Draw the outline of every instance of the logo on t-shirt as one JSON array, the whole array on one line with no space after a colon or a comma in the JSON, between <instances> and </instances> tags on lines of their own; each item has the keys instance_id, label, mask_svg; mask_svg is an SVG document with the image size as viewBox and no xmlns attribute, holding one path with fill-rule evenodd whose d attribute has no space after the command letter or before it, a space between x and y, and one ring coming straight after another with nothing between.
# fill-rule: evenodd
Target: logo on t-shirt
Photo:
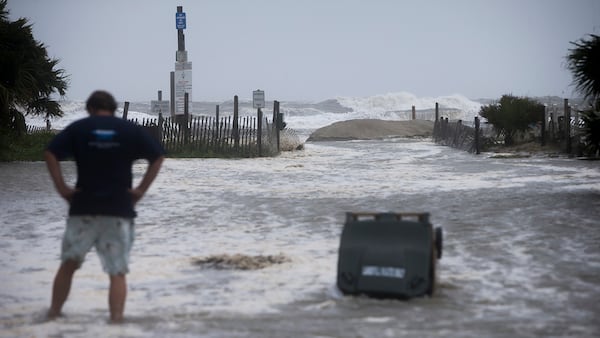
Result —
<instances>
[{"instance_id":1,"label":"logo on t-shirt","mask_svg":"<svg viewBox=\"0 0 600 338\"><path fill-rule=\"evenodd\" d=\"M112 148L121 146L119 142L114 142L115 137L117 133L115 130L101 129L96 129L91 132L94 136L94 141L91 141L87 144L91 147L95 147L101 149L105 149Z\"/></svg>"},{"instance_id":2,"label":"logo on t-shirt","mask_svg":"<svg viewBox=\"0 0 600 338\"><path fill-rule=\"evenodd\" d=\"M113 130L109 130L97 129L92 131L92 133L96 136L96 140L99 141L111 141L116 134L117 133Z\"/></svg>"}]
</instances>

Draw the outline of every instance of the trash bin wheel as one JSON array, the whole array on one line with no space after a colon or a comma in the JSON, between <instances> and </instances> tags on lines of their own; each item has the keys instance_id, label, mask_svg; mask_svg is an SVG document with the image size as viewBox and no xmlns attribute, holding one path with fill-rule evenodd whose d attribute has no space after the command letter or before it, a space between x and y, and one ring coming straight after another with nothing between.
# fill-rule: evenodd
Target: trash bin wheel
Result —
<instances>
[{"instance_id":1,"label":"trash bin wheel","mask_svg":"<svg viewBox=\"0 0 600 338\"><path fill-rule=\"evenodd\" d=\"M443 237L442 227L438 227L436 228L435 229L435 245L437 253L437 259L441 259L442 255Z\"/></svg>"}]
</instances>

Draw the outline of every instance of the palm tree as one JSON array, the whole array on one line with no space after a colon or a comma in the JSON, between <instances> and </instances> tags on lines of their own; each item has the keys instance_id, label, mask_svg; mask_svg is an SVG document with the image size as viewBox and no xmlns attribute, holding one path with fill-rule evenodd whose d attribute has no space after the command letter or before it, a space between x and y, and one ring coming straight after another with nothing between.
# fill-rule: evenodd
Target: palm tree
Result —
<instances>
[{"instance_id":1,"label":"palm tree","mask_svg":"<svg viewBox=\"0 0 600 338\"><path fill-rule=\"evenodd\" d=\"M62 115L60 104L51 97L56 93L64 97L68 84L64 69L57 69L58 60L49 58L44 45L34 39L31 27L24 18L12 22L8 20L7 0L0 0L0 128L2 134L15 133L20 134L24 129L24 114L43 115L47 118Z\"/></svg>"},{"instance_id":2,"label":"palm tree","mask_svg":"<svg viewBox=\"0 0 600 338\"><path fill-rule=\"evenodd\" d=\"M572 72L577 90L584 95L585 98L589 99L593 102L597 101L600 97L600 36L591 34L589 40L584 39L574 42L570 42L577 48L570 49L567 57L568 63L567 67Z\"/></svg>"},{"instance_id":3,"label":"palm tree","mask_svg":"<svg viewBox=\"0 0 600 338\"><path fill-rule=\"evenodd\" d=\"M567 58L568 63L567 67L572 73L576 88L591 104L591 109L582 112L582 119L584 123L582 130L584 137L584 148L587 153L591 155L597 155L600 151L600 36L591 34L587 40L585 38L575 42L571 42L576 48L570 49Z\"/></svg>"}]
</instances>

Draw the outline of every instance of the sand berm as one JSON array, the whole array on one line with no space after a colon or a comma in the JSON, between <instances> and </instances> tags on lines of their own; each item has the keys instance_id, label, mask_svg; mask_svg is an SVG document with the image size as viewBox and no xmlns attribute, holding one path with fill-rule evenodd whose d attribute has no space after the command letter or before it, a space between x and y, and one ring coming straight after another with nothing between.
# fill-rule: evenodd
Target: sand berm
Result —
<instances>
[{"instance_id":1,"label":"sand berm","mask_svg":"<svg viewBox=\"0 0 600 338\"><path fill-rule=\"evenodd\" d=\"M431 137L433 132L434 125L433 121L418 120L402 121L395 121L371 119L358 119L336 122L330 125L315 130L306 141L336 141L359 140L366 140L400 137Z\"/></svg>"}]
</instances>

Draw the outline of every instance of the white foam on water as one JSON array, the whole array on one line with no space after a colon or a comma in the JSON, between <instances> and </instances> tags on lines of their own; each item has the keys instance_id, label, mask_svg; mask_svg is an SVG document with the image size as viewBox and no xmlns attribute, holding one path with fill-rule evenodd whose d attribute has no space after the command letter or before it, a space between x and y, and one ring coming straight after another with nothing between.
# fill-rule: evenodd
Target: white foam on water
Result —
<instances>
[{"instance_id":1,"label":"white foam on water","mask_svg":"<svg viewBox=\"0 0 600 338\"><path fill-rule=\"evenodd\" d=\"M463 112L465 119L474 117L479 111L482 105L459 94L437 97L418 97L413 94L405 92L391 93L366 97L339 97L338 100L343 106L349 107L358 112L368 112L376 114L384 114L388 112L411 110L414 105L416 110L435 109L435 102L439 103L439 109L457 109Z\"/></svg>"},{"instance_id":2,"label":"white foam on water","mask_svg":"<svg viewBox=\"0 0 600 338\"><path fill-rule=\"evenodd\" d=\"M52 276L57 266L65 205L53 191L43 163L0 163L2 191L0 213L11 217L0 221L0 285L0 336L37 335L41 332L77 336L86 332L131 336L152 335L152 322L160 322L166 332L177 333L188 321L200 321L197 327L211 331L210 318L250 318L267 314L275 319L288 305L300 313L298 320L306 322L316 313L348 313L365 325L390 325L397 332L398 312L407 319L400 329L418 335L428 331L417 324L424 318L446 318L449 322L433 330L452 328L471 336L470 321L496 320L501 326L517 327L516 318L543 327L558 319L582 324L584 334L593 329L582 318L590 315L590 307L577 310L570 304L576 291L592 297L600 293L593 276L571 280L573 274L555 275L552 266L557 262L572 269L568 262L586 261L592 270L600 265L596 249L587 240L598 211L569 215L575 224L554 224L547 220L564 220L563 209L555 215L528 200L507 202L523 195L550 199L554 203L564 203L564 193L574 196L600 191L600 171L594 164L558 159L518 159L505 161L480 157L433 144L426 140L389 140L307 144L305 151L285 153L275 158L245 159L168 159L145 199L139 203L126 313L133 320L121 329L106 328L106 295L108 282L93 251L76 277L72 293L64 309L68 317L52 323L36 324L32 316L48 307ZM440 286L437 298L401 304L343 297L335 286L337 251L345 211L384 211L406 205L432 212L432 220L444 226L446 244L439 268ZM220 254L285 255L290 261L258 270L216 270L194 265L194 259ZM67 181L74 182L75 169L71 162L63 165ZM146 167L142 162L134 166L135 181L140 180ZM37 213L29 213L33 204L46 206ZM552 234L568 225L573 232ZM499 203L509 204L509 210L495 209ZM332 327L326 334L339 333ZM408 311L419 307L418 315ZM559 313L557 304L567 309ZM37 191L24 188L36 185Z\"/></svg>"},{"instance_id":3,"label":"white foam on water","mask_svg":"<svg viewBox=\"0 0 600 338\"><path fill-rule=\"evenodd\" d=\"M50 119L52 129L62 130L71 123L80 119L87 117L88 113L85 109L85 102L81 101L64 101L60 103L63 111L63 117L53 118ZM26 115L25 118L27 125L39 127L46 127L46 121L44 116ZM145 119L154 119L156 116L143 112L133 111L129 110L128 113L128 119L136 119L140 120ZM120 108L115 112L115 116L120 117L123 115L123 109Z\"/></svg>"}]
</instances>

